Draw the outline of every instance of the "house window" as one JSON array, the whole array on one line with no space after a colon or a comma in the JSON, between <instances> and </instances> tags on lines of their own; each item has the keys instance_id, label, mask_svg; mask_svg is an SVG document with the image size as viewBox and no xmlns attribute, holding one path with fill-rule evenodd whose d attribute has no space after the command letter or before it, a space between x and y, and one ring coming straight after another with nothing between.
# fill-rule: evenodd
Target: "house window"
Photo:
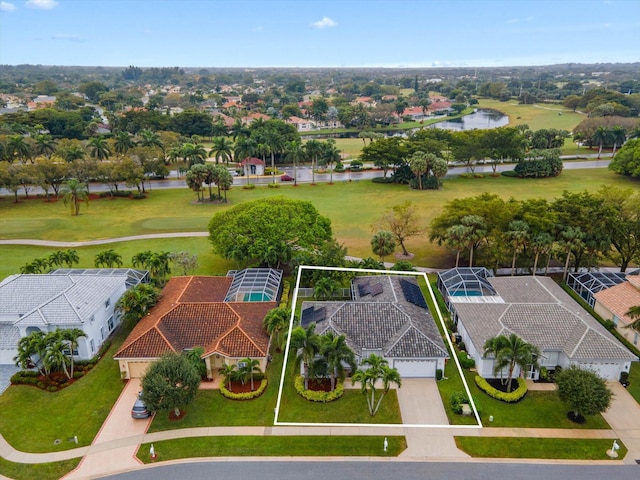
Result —
<instances>
[{"instance_id":1,"label":"house window","mask_svg":"<svg viewBox=\"0 0 640 480\"><path fill-rule=\"evenodd\" d=\"M635 333L633 343L634 345L638 345L639 334L637 333Z\"/></svg>"},{"instance_id":2,"label":"house window","mask_svg":"<svg viewBox=\"0 0 640 480\"><path fill-rule=\"evenodd\" d=\"M612 321L616 327L619 325L620 319L617 315L614 314L612 320Z\"/></svg>"},{"instance_id":3,"label":"house window","mask_svg":"<svg viewBox=\"0 0 640 480\"><path fill-rule=\"evenodd\" d=\"M68 356L71 355L71 352L69 348L66 348L62 350L63 354ZM79 354L78 349L77 347L73 349L73 356L78 356Z\"/></svg>"},{"instance_id":4,"label":"house window","mask_svg":"<svg viewBox=\"0 0 640 480\"><path fill-rule=\"evenodd\" d=\"M107 299L105 302L105 308L108 308L110 305L110 299Z\"/></svg>"},{"instance_id":5,"label":"house window","mask_svg":"<svg viewBox=\"0 0 640 480\"><path fill-rule=\"evenodd\" d=\"M246 362L238 362L238 368L244 368L248 365L247 364Z\"/></svg>"},{"instance_id":6,"label":"house window","mask_svg":"<svg viewBox=\"0 0 640 480\"><path fill-rule=\"evenodd\" d=\"M103 341L105 337L104 332L104 327L100 327L100 332L101 338Z\"/></svg>"},{"instance_id":7,"label":"house window","mask_svg":"<svg viewBox=\"0 0 640 480\"><path fill-rule=\"evenodd\" d=\"M114 319L113 315L111 316L110 316L107 322L109 332L111 332L114 328Z\"/></svg>"},{"instance_id":8,"label":"house window","mask_svg":"<svg viewBox=\"0 0 640 480\"><path fill-rule=\"evenodd\" d=\"M90 339L90 353L92 356L95 351L94 339Z\"/></svg>"}]
</instances>

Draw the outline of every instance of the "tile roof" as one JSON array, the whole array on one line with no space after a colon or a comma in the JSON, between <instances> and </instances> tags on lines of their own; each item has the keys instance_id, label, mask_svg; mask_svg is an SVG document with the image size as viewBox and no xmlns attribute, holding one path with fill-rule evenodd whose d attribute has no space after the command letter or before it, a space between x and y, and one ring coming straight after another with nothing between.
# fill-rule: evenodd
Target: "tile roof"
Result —
<instances>
[{"instance_id":1,"label":"tile roof","mask_svg":"<svg viewBox=\"0 0 640 480\"><path fill-rule=\"evenodd\" d=\"M527 276L489 278L488 280L504 300L505 304L465 303L456 303L456 297L449 298L460 320L477 349L482 349L486 340L500 334L514 333L524 340L537 346L542 350L562 350L569 359L600 359L633 360L637 358L619 343L607 330L572 299L552 278Z\"/></svg>"},{"instance_id":2,"label":"tile roof","mask_svg":"<svg viewBox=\"0 0 640 480\"><path fill-rule=\"evenodd\" d=\"M156 358L167 352L177 352L196 347L203 347L205 351L203 357L216 353L232 358L255 357L267 356L269 337L262 327L262 322L268 311L278 306L275 302L226 303L222 301L232 281L232 277L213 277L195 276L193 277L175 277L169 280L162 292L160 300L149 313L134 328L114 357L119 358Z\"/></svg>"},{"instance_id":3,"label":"tile roof","mask_svg":"<svg viewBox=\"0 0 640 480\"><path fill-rule=\"evenodd\" d=\"M622 283L600 291L594 294L594 298L602 305L619 318L626 324L630 324L633 320L626 314L631 307L640 305L640 278L632 276L627 276L627 280ZM637 282L637 286L633 285Z\"/></svg>"},{"instance_id":4,"label":"tile roof","mask_svg":"<svg viewBox=\"0 0 640 480\"><path fill-rule=\"evenodd\" d=\"M349 345L359 357L363 350L382 350L385 357L406 358L447 358L448 354L435 323L428 310L408 302L405 298L399 283L400 279L415 281L410 277L386 276L358 277L353 281L353 302L304 302L302 308L326 308L325 320L318 321L316 331L320 334L330 330L337 334L344 334ZM358 286L381 285L382 293L372 297L369 293L362 295Z\"/></svg>"}]
</instances>

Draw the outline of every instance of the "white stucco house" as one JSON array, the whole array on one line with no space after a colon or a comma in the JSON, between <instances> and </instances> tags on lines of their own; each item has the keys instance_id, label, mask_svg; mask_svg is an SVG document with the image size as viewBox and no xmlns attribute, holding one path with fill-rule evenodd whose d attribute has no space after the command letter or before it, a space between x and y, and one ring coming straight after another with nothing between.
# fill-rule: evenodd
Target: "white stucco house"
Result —
<instances>
[{"instance_id":1,"label":"white stucco house","mask_svg":"<svg viewBox=\"0 0 640 480\"><path fill-rule=\"evenodd\" d=\"M552 371L558 366L565 368L572 365L591 370L607 380L618 380L621 372L630 370L631 361L639 360L551 278L542 276L494 277L485 268L455 268L439 274L438 287L445 299L458 333L470 356L475 360L478 373L485 378L494 378L494 359L483 357L483 348L487 340L496 336L514 334L540 349L542 356L538 359L540 366ZM525 378L538 379L540 370L532 365L524 373ZM514 375L521 374L518 368Z\"/></svg>"},{"instance_id":2,"label":"white stucco house","mask_svg":"<svg viewBox=\"0 0 640 480\"><path fill-rule=\"evenodd\" d=\"M14 358L17 354L17 345L20 339L35 331L51 332L60 329L79 328L85 332L85 336L80 338L75 359L91 359L96 354L103 343L120 323L120 317L115 311L116 303L127 288L147 279L148 275L146 271L123 269L66 269L55 271L49 274L20 274L9 276L0 283L0 364L14 364Z\"/></svg>"}]
</instances>

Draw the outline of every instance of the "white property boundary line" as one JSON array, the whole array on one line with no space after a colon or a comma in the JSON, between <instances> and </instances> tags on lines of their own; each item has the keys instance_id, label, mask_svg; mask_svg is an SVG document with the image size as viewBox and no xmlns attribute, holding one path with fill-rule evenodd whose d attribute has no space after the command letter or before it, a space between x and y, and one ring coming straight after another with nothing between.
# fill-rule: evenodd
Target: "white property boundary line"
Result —
<instances>
[{"instance_id":1,"label":"white property boundary line","mask_svg":"<svg viewBox=\"0 0 640 480\"><path fill-rule=\"evenodd\" d=\"M405 424L371 424L349 423L318 423L296 422L280 422L278 418L280 411L281 402L286 370L290 348L291 334L293 327L301 276L303 269L316 270L345 271L364 273L422 276L428 288L440 322L443 332L448 332L445 323L426 273L414 272L333 267L310 266L302 265L298 267L298 273L295 287L288 334L282 368L280 383L275 410L274 426L296 426L319 427L367 427L388 428L409 427L432 428L483 428L479 415L455 351L450 337L445 335L450 351L462 381L476 420L478 425L453 425Z\"/></svg>"}]
</instances>

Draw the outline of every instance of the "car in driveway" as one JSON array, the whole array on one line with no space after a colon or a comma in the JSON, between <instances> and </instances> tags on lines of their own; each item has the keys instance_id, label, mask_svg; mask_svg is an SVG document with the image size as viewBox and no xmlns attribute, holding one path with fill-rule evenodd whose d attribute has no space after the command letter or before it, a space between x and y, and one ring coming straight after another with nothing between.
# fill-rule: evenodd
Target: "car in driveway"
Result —
<instances>
[{"instance_id":1,"label":"car in driveway","mask_svg":"<svg viewBox=\"0 0 640 480\"><path fill-rule=\"evenodd\" d=\"M137 419L145 419L151 416L152 414L147 408L141 397L142 397L142 392L139 392L135 402L132 408L131 413L132 418Z\"/></svg>"},{"instance_id":2,"label":"car in driveway","mask_svg":"<svg viewBox=\"0 0 640 480\"><path fill-rule=\"evenodd\" d=\"M280 177L281 181L286 182L294 181L295 179L295 178L287 174L284 174Z\"/></svg>"}]
</instances>

